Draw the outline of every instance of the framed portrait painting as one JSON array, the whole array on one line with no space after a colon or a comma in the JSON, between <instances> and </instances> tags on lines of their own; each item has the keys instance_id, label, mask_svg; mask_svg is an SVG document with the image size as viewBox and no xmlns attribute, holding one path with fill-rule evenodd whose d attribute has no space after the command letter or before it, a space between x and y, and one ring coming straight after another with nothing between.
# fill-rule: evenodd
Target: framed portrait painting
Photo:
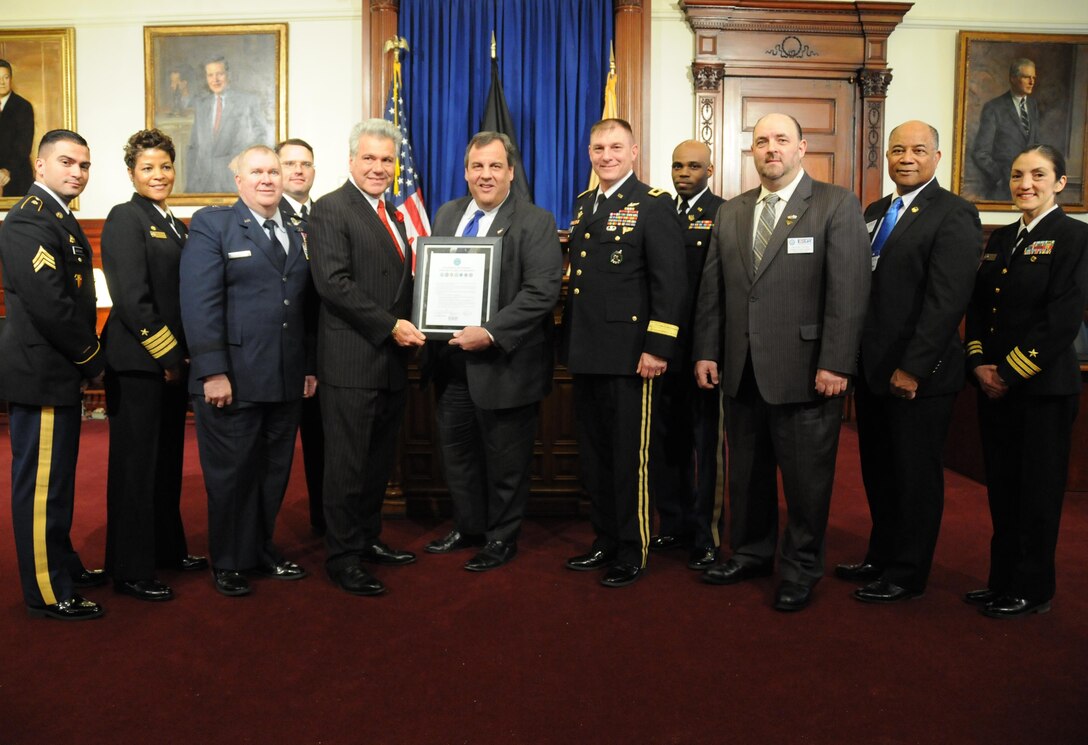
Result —
<instances>
[{"instance_id":1,"label":"framed portrait painting","mask_svg":"<svg viewBox=\"0 0 1088 745\"><path fill-rule=\"evenodd\" d=\"M43 134L52 129L75 129L74 28L56 28L52 29L0 29L0 111L0 210L9 209L26 193L35 178L33 161L38 142Z\"/></svg>"},{"instance_id":2,"label":"framed portrait painting","mask_svg":"<svg viewBox=\"0 0 1088 745\"><path fill-rule=\"evenodd\" d=\"M1067 212L1088 212L1088 199L1085 194L1086 162L1085 142L1088 100L1088 36L1021 34L963 31L958 34L955 141L953 167L953 190L975 203L982 210L1005 211L1013 206L1008 184L1012 160L1027 146L1046 143L1060 150L1066 157L1068 184L1057 200Z\"/></svg>"},{"instance_id":3,"label":"framed portrait painting","mask_svg":"<svg viewBox=\"0 0 1088 745\"><path fill-rule=\"evenodd\" d=\"M144 28L146 125L160 129L173 139L176 153L177 185L170 202L177 204L224 204L234 202L236 190L230 163L245 148L258 144L273 146L285 136L287 89L287 24L262 24L258 25L159 26Z\"/></svg>"}]
</instances>

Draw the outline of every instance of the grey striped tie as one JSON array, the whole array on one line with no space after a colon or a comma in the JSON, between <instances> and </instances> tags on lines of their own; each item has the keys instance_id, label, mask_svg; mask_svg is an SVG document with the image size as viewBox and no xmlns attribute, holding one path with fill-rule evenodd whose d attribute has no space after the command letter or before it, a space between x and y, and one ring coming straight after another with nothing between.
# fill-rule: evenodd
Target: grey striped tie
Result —
<instances>
[{"instance_id":1,"label":"grey striped tie","mask_svg":"<svg viewBox=\"0 0 1088 745\"><path fill-rule=\"evenodd\" d=\"M775 224L775 207L781 198L774 194L769 194L764 201L764 207L761 213L753 245L753 268L758 270Z\"/></svg>"},{"instance_id":2,"label":"grey striped tie","mask_svg":"<svg viewBox=\"0 0 1088 745\"><path fill-rule=\"evenodd\" d=\"M1029 116L1026 107L1026 98L1021 98L1019 104L1019 116L1022 130L1026 136L1030 131L1030 125Z\"/></svg>"}]
</instances>

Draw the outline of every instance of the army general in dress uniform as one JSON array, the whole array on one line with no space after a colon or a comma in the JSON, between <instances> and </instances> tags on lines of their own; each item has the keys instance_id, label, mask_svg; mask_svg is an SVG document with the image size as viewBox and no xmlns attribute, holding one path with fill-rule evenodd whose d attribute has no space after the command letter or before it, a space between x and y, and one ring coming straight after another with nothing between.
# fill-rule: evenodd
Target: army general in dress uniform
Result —
<instances>
[{"instance_id":1,"label":"army general in dress uniform","mask_svg":"<svg viewBox=\"0 0 1088 745\"><path fill-rule=\"evenodd\" d=\"M12 517L24 600L31 615L66 620L83 620L102 616L101 606L76 594L75 589L105 582L101 571L87 572L69 539L73 510L75 473L81 422L81 393L89 381L100 385L105 364L96 334L96 302L92 270L92 248L67 205L84 190L89 178L90 155L87 143L77 132L53 129L42 137L35 163L36 181L3 222L0 243L7 316L0 339L0 397L9 402L9 423L12 454Z\"/></svg>"},{"instance_id":2,"label":"army general in dress uniform","mask_svg":"<svg viewBox=\"0 0 1088 745\"><path fill-rule=\"evenodd\" d=\"M641 183L632 172L638 149L628 122L607 118L591 127L589 152L593 168L600 181L600 188L581 193L576 202L570 242L570 282L563 318L561 358L574 377L574 392L583 485L591 500L591 518L596 537L589 552L567 560L567 568L584 571L609 567L601 583L615 588L635 582L645 567L650 536L649 457L656 377L662 374L677 351L678 327L685 315L686 282L682 232L670 194Z\"/></svg>"}]
</instances>

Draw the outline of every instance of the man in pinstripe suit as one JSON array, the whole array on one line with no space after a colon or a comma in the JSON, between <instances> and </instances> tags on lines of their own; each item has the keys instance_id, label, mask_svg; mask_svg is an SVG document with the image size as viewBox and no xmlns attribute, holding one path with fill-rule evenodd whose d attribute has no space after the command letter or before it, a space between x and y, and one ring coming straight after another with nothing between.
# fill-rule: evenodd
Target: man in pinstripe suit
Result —
<instances>
[{"instance_id":1,"label":"man in pinstripe suit","mask_svg":"<svg viewBox=\"0 0 1088 745\"><path fill-rule=\"evenodd\" d=\"M361 596L384 593L384 585L361 567L363 560L383 564L406 564L415 561L414 553L392 549L379 540L382 504L406 401L407 365L411 350L422 345L426 338L408 321L412 297L412 250L402 223L383 197L392 180L400 136L398 129L381 118L357 123L350 136L349 178L344 185L316 202L309 222L313 278L322 302L318 325L318 377L322 384L321 411L325 429L324 509L326 521L327 573L343 591Z\"/></svg>"},{"instance_id":2,"label":"man in pinstripe suit","mask_svg":"<svg viewBox=\"0 0 1088 745\"><path fill-rule=\"evenodd\" d=\"M812 180L800 166L807 147L798 122L785 114L769 114L760 119L753 130L752 154L762 185L726 203L718 213L697 302L694 354L699 385L707 389L720 382L725 398L726 430L728 434L732 557L702 575L710 584L729 584L771 574L778 535L777 470L781 471L789 517L781 553L780 582L773 607L783 611L801 610L809 604L812 589L823 575L824 537L833 481L843 399L855 366L870 282L868 238L858 199L844 188ZM712 279L720 271L722 284Z\"/></svg>"}]
</instances>

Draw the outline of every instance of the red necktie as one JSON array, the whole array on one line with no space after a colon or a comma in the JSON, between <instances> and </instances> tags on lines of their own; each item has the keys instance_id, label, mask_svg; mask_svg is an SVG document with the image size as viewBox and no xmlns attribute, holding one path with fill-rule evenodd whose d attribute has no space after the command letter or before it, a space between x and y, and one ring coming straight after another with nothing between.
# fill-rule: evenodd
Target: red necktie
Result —
<instances>
[{"instance_id":1,"label":"red necktie","mask_svg":"<svg viewBox=\"0 0 1088 745\"><path fill-rule=\"evenodd\" d=\"M404 261L404 255L396 235L391 225L388 220L384 200L379 200L378 205L378 214L383 224L389 233L398 254L402 262Z\"/></svg>"},{"instance_id":2,"label":"red necktie","mask_svg":"<svg viewBox=\"0 0 1088 745\"><path fill-rule=\"evenodd\" d=\"M216 97L216 105L215 116L213 126L213 133L218 134L220 128L222 115L223 106L222 97L218 95Z\"/></svg>"}]
</instances>

